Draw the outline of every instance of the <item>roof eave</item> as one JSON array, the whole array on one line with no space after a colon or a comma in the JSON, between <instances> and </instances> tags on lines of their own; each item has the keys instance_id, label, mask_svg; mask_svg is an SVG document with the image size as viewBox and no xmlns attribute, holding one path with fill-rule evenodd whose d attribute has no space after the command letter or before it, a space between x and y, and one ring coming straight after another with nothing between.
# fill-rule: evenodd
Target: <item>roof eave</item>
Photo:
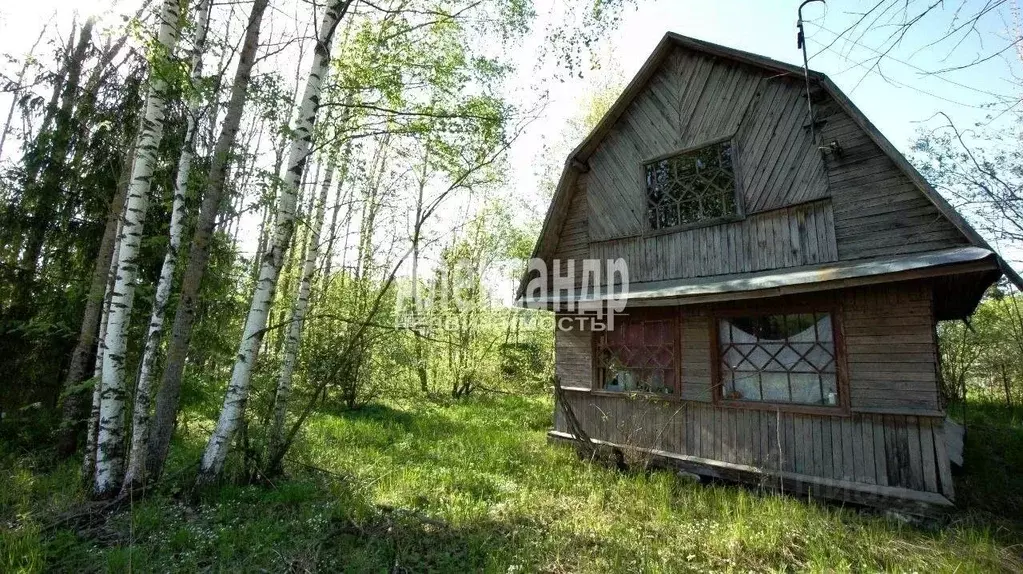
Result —
<instances>
[{"instance_id":1,"label":"roof eave","mask_svg":"<svg viewBox=\"0 0 1023 574\"><path fill-rule=\"evenodd\" d=\"M679 280L666 280L628 285L628 291L615 290L591 295L575 294L568 297L547 297L543 299L517 300L519 306L544 308L573 302L604 301L625 297L630 305L689 305L731 299L763 298L818 291L973 273L986 273L999 270L996 255L988 249L970 246L915 254L875 258L866 260L840 261L804 267Z\"/></svg>"},{"instance_id":2,"label":"roof eave","mask_svg":"<svg viewBox=\"0 0 1023 574\"><path fill-rule=\"evenodd\" d=\"M593 129L568 156L531 257L545 259L554 250L556 238L563 222L554 215L567 208L567 203L571 201L571 189L578 174L577 166L585 164L607 134L674 48L680 46L719 57L731 59L764 69L773 70L781 74L804 75L803 68L752 53L668 32L664 36L622 93ZM826 74L809 69L809 76L820 83L830 95L871 139L924 194L941 213L976 246L995 252L1000 269L1017 288L1023 291L1023 279L990 245L927 181L835 84ZM529 275L525 272L518 288L518 297L525 293Z\"/></svg>"}]
</instances>

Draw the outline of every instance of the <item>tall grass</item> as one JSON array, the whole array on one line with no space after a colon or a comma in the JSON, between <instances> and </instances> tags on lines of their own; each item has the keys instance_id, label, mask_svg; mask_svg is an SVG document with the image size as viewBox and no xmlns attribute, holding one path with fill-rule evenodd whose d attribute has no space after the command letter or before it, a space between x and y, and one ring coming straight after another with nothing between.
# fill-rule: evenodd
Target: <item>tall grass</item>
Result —
<instances>
[{"instance_id":1,"label":"tall grass","mask_svg":"<svg viewBox=\"0 0 1023 574\"><path fill-rule=\"evenodd\" d=\"M375 406L353 413L319 413L313 418L289 464L290 479L271 486L226 486L206 494L200 504L185 504L171 490L146 499L83 538L68 530L39 535L46 518L82 494L59 484L76 483L72 466L46 470L4 468L2 502L21 509L5 519L0 570L132 570L189 571L198 569L384 572L552 572L805 571L1020 571L1019 532L969 513L938 529L923 529L868 513L730 486L698 484L667 472L625 473L579 460L570 448L547 445L545 433L550 423L550 400L505 396L445 406L430 404ZM188 434L177 451L189 453Z\"/></svg>"}]
</instances>

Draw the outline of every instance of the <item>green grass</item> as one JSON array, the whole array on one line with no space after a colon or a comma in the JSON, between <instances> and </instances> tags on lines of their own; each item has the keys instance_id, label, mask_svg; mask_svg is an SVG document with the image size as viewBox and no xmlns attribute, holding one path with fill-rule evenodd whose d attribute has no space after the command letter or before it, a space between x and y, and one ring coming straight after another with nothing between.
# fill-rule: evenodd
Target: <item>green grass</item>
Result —
<instances>
[{"instance_id":1,"label":"green grass","mask_svg":"<svg viewBox=\"0 0 1023 574\"><path fill-rule=\"evenodd\" d=\"M289 467L290 479L273 486L226 486L207 493L199 504L182 503L171 490L148 498L83 536L66 529L40 535L41 526L81 498L73 464L51 467L27 455L5 456L0 494L0 571L151 571L226 571L501 572L856 571L979 572L1023 570L1019 530L988 507L959 512L948 525L926 530L872 514L729 486L697 484L667 472L625 473L579 460L570 449L546 444L551 408L550 400L507 396L452 405L374 406L356 413L316 415ZM192 423L177 448L177 465L183 464L201 444L202 429Z\"/></svg>"},{"instance_id":2,"label":"green grass","mask_svg":"<svg viewBox=\"0 0 1023 574\"><path fill-rule=\"evenodd\" d=\"M1023 533L1023 407L1007 407L1002 402L970 401L967 406L965 414L967 432L964 450L964 467L969 471L957 478L957 502L962 508L989 515L994 519L1002 519L1012 522L1008 527ZM962 404L951 406L948 410L953 417L961 422L963 418Z\"/></svg>"}]
</instances>

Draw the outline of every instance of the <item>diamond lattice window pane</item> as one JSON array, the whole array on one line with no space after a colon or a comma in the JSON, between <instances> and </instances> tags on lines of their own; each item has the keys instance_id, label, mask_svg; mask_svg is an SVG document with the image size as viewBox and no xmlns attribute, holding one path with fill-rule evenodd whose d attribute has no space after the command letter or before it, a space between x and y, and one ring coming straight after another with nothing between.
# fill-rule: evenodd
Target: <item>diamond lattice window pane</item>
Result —
<instances>
[{"instance_id":1,"label":"diamond lattice window pane","mask_svg":"<svg viewBox=\"0 0 1023 574\"><path fill-rule=\"evenodd\" d=\"M730 143L726 141L646 164L646 176L649 223L654 230L737 214L735 189L736 185L732 155L733 151Z\"/></svg>"},{"instance_id":2,"label":"diamond lattice window pane","mask_svg":"<svg viewBox=\"0 0 1023 574\"><path fill-rule=\"evenodd\" d=\"M722 381L728 381L726 399L837 406L837 382L834 341L831 315L822 313L805 314L760 315L720 319L718 330Z\"/></svg>"},{"instance_id":3,"label":"diamond lattice window pane","mask_svg":"<svg viewBox=\"0 0 1023 574\"><path fill-rule=\"evenodd\" d=\"M672 394L677 392L677 380L675 364L675 347L677 323L674 318L654 318L641 316L625 318L616 322L614 330L595 335L597 350L599 379L604 389L616 391L636 391Z\"/></svg>"},{"instance_id":4,"label":"diamond lattice window pane","mask_svg":"<svg viewBox=\"0 0 1023 574\"><path fill-rule=\"evenodd\" d=\"M813 348L806 356L807 361L820 371L825 372L834 372L834 357L832 351L820 345Z\"/></svg>"}]
</instances>

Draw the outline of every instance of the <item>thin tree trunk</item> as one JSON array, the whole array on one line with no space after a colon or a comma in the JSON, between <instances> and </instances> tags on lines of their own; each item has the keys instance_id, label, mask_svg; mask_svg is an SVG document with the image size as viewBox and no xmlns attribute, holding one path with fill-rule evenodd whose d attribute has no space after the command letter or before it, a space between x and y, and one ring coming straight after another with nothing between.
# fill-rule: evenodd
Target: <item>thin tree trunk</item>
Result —
<instances>
[{"instance_id":1,"label":"thin tree trunk","mask_svg":"<svg viewBox=\"0 0 1023 574\"><path fill-rule=\"evenodd\" d=\"M136 154L137 139L127 156L119 178L117 189L110 203L104 231L94 266L79 334L63 387L65 395L62 416L62 425L58 442L58 453L64 457L70 456L77 449L80 420L83 414L83 392L72 390L85 379L87 365L97 343L96 331L102 314L105 320L112 286L110 282L116 271L116 261L113 257L121 231L121 225L128 185L131 177L131 159ZM97 381L94 382L93 403L95 403L102 386L98 380L102 363L102 353L96 352ZM105 323L97 340L102 341L106 334ZM86 455L94 457L95 440L90 452Z\"/></svg>"},{"instance_id":2,"label":"thin tree trunk","mask_svg":"<svg viewBox=\"0 0 1023 574\"><path fill-rule=\"evenodd\" d=\"M412 261L411 290L413 327L414 365L418 376L421 393L429 394L429 376L425 344L419 336L421 327L420 320L419 274L420 243L422 232L423 220L424 196L427 180L429 156L429 147L427 147L424 154L423 163L423 172L420 176L417 189L417 196L412 241Z\"/></svg>"},{"instance_id":3,"label":"thin tree trunk","mask_svg":"<svg viewBox=\"0 0 1023 574\"><path fill-rule=\"evenodd\" d=\"M166 101L167 82L160 74L159 66L154 66L146 103L146 110L133 167L119 248L118 263L103 357L103 367L101 401L94 494L98 497L111 495L119 489L123 475L124 452L125 364L127 345L127 333L134 297L137 262L149 200L151 181L163 132ZM173 53L177 40L181 5L175 0L165 0L161 11L157 52L162 60Z\"/></svg>"},{"instance_id":4,"label":"thin tree trunk","mask_svg":"<svg viewBox=\"0 0 1023 574\"><path fill-rule=\"evenodd\" d=\"M0 131L0 160L3 156L2 151L8 135L13 117L16 110L24 79L28 71L33 58L34 53L49 27L50 22L47 22L25 57L24 63L17 77L17 85L12 94L11 104L2 131Z\"/></svg>"},{"instance_id":5,"label":"thin tree trunk","mask_svg":"<svg viewBox=\"0 0 1023 574\"><path fill-rule=\"evenodd\" d=\"M1008 376L1005 364L1001 364L1000 367L1002 378L1003 387L1005 395L1006 401L1006 406L1011 407L1012 406L1011 385L1009 376Z\"/></svg>"},{"instance_id":6,"label":"thin tree trunk","mask_svg":"<svg viewBox=\"0 0 1023 574\"><path fill-rule=\"evenodd\" d=\"M186 132L179 159L173 196L168 247L164 258L153 304L149 327L136 385L129 458L123 488L129 490L144 483L144 472L149 433L149 422L151 399L151 383L157 354L162 334L166 308L169 298L178 259L186 212L185 198L195 149L194 143L197 121L202 99L199 94L193 93L188 102ZM196 9L191 59L191 82L193 89L197 89L201 80L203 47L207 30L210 0L199 0Z\"/></svg>"},{"instance_id":7,"label":"thin tree trunk","mask_svg":"<svg viewBox=\"0 0 1023 574\"><path fill-rule=\"evenodd\" d=\"M88 18L82 28L78 40L68 61L66 79L61 90L60 108L54 112L55 126L48 150L36 150L46 158L39 158L32 163L45 166L41 174L36 171L36 177L27 181L27 185L35 188L39 198L31 216L31 225L27 232L18 272L17 287L12 308L22 311L28 309L47 233L51 228L57 205L63 195L62 184L66 176L67 158L71 145L73 112L77 100L83 67L91 44L95 18ZM46 132L40 132L40 138L46 138Z\"/></svg>"},{"instance_id":8,"label":"thin tree trunk","mask_svg":"<svg viewBox=\"0 0 1023 574\"><path fill-rule=\"evenodd\" d=\"M110 306L118 262L116 239L121 235L121 220L119 216L115 226L115 242L112 246L110 259L107 267L101 304L102 310L99 327L99 347L96 353L96 359L93 371L93 387L91 408L87 426L85 452L82 470L83 479L87 481L93 478L96 468L96 461L102 386L102 365L103 343L107 332ZM122 194L121 208L123 212L124 203ZM128 177L124 177L126 185ZM125 184L121 189L127 189Z\"/></svg>"},{"instance_id":9,"label":"thin tree trunk","mask_svg":"<svg viewBox=\"0 0 1023 574\"><path fill-rule=\"evenodd\" d=\"M203 276L209 260L211 244L224 193L227 168L243 114L256 53L259 45L259 30L269 0L255 0L252 7L224 121L214 149L207 179L207 188L203 198L182 281L180 294L168 346L166 361L157 396L147 455L147 475L150 480L160 477L169 448L178 410L182 377L195 315L195 309Z\"/></svg>"},{"instance_id":10,"label":"thin tree trunk","mask_svg":"<svg viewBox=\"0 0 1023 574\"><path fill-rule=\"evenodd\" d=\"M324 271L322 277L324 284L319 291L325 290L332 271L334 248L337 238L337 232L338 216L343 203L347 203L347 200L342 201L346 196L343 190L348 174L348 166L351 154L351 141L349 140L346 144L340 163L340 177L339 177L333 206L329 230L330 232L329 237L324 255ZM350 205L346 214L350 215Z\"/></svg>"},{"instance_id":11,"label":"thin tree trunk","mask_svg":"<svg viewBox=\"0 0 1023 574\"><path fill-rule=\"evenodd\" d=\"M368 277L372 271L369 267L372 261L373 237L376 216L379 206L378 198L388 159L387 155L390 137L390 133L385 133L381 139L371 161L368 186L363 195L363 207L360 220L359 235L359 243L357 247L357 258L355 274L357 280L361 281L364 277Z\"/></svg>"},{"instance_id":12,"label":"thin tree trunk","mask_svg":"<svg viewBox=\"0 0 1023 574\"><path fill-rule=\"evenodd\" d=\"M296 290L291 283L299 283L299 278L295 276L294 268L304 261L305 250L306 246L300 237L296 242L296 247L287 254L279 275L280 279L270 304L271 312L274 308L273 300L277 298L279 305L278 315L274 321L269 313L267 320L272 324L283 325L287 320L291 307L287 303L290 293ZM299 191L296 198L296 210L295 221L308 221L308 215L310 211L304 203L306 195L310 196L310 200L315 193L307 193L307 189L314 188L319 180L320 164L318 161L315 172L306 171L299 186ZM272 353L271 357L275 360L283 357L284 347L286 337L280 330L276 329L267 334L262 343L262 348L256 353ZM283 293L278 299L277 292Z\"/></svg>"},{"instance_id":13,"label":"thin tree trunk","mask_svg":"<svg viewBox=\"0 0 1023 574\"><path fill-rule=\"evenodd\" d=\"M270 249L263 257L260 273L245 324L236 360L216 428L204 451L197 480L200 485L212 482L219 477L229 451L231 440L243 416L253 367L265 328L276 284L292 237L298 188L312 147L313 134L321 88L329 67L332 38L337 27L352 0L335 0L325 11L319 30L311 68L299 108L278 207L275 235Z\"/></svg>"},{"instance_id":14,"label":"thin tree trunk","mask_svg":"<svg viewBox=\"0 0 1023 574\"><path fill-rule=\"evenodd\" d=\"M284 353L280 376L277 384L274 402L274 417L270 437L270 460L276 460L282 458L277 456L279 450L283 445L285 420L295 367L305 319L307 313L312 283L316 272L321 232L325 216L325 205L332 182L337 160L335 155L331 153L317 200L313 208L312 219L300 284L292 313L284 346ZM271 475L280 473L281 468L267 469Z\"/></svg>"}]
</instances>

